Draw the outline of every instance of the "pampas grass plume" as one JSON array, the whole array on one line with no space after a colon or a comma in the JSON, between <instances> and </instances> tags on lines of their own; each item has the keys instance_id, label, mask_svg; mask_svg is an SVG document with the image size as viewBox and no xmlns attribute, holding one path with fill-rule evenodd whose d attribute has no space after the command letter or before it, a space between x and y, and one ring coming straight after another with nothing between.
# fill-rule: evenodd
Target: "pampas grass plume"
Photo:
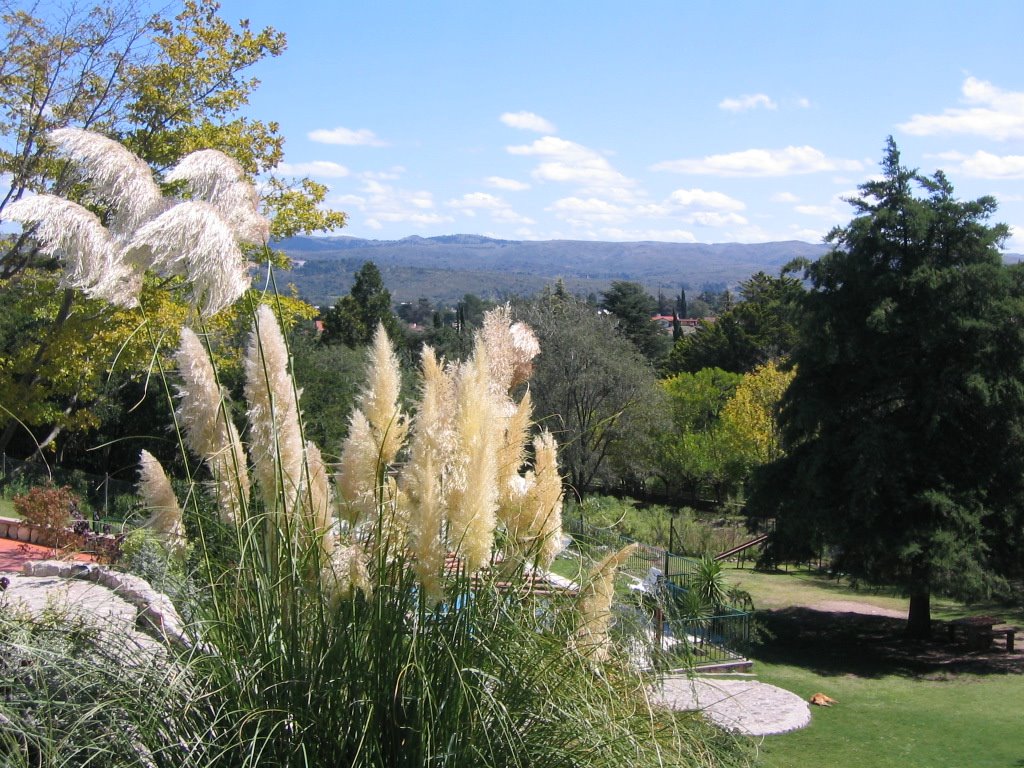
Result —
<instances>
[{"instance_id":1,"label":"pampas grass plume","mask_svg":"<svg viewBox=\"0 0 1024 768\"><path fill-rule=\"evenodd\" d=\"M637 543L632 543L616 552L609 554L590 571L589 578L581 590L578 608L580 624L576 634L576 645L580 652L594 660L600 662L608 660L610 652L610 642L607 634L611 618L611 606L614 595L614 578L618 568L633 554L637 547Z\"/></svg>"},{"instance_id":2,"label":"pampas grass plume","mask_svg":"<svg viewBox=\"0 0 1024 768\"><path fill-rule=\"evenodd\" d=\"M113 208L114 215L109 227L114 236L131 232L167 206L147 164L118 142L96 133L76 128L61 128L47 132L47 139L57 147L59 152L74 161L82 170L96 196Z\"/></svg>"},{"instance_id":3,"label":"pampas grass plume","mask_svg":"<svg viewBox=\"0 0 1024 768\"><path fill-rule=\"evenodd\" d=\"M433 598L439 597L441 578L445 562L446 550L443 534L445 505L447 498L445 487L446 465L451 461L453 434L451 421L452 393L452 380L444 371L432 348L425 346L421 356L422 385L419 407L414 420L409 450L409 460L402 472L400 479L408 523L416 573L427 595Z\"/></svg>"},{"instance_id":4,"label":"pampas grass plume","mask_svg":"<svg viewBox=\"0 0 1024 768\"><path fill-rule=\"evenodd\" d=\"M181 510L168 479L158 460L144 449L140 454L139 492L147 509L151 510L151 516L146 524L161 540L171 556L180 559L185 556L187 544Z\"/></svg>"},{"instance_id":5,"label":"pampas grass plume","mask_svg":"<svg viewBox=\"0 0 1024 768\"><path fill-rule=\"evenodd\" d=\"M258 213L258 197L254 188L245 178L244 171L236 160L217 150L207 149L194 152L181 159L166 177L167 181L183 181L193 198L212 204L232 231L235 238L241 242L259 244L264 242L269 235L269 221Z\"/></svg>"},{"instance_id":6,"label":"pampas grass plume","mask_svg":"<svg viewBox=\"0 0 1024 768\"><path fill-rule=\"evenodd\" d=\"M538 542L536 557L537 564L544 568L548 568L562 547L562 506L563 498L562 481L557 462L557 444L552 434L547 429L534 439L534 465L532 495L531 500L534 510L531 532Z\"/></svg>"},{"instance_id":7,"label":"pampas grass plume","mask_svg":"<svg viewBox=\"0 0 1024 768\"><path fill-rule=\"evenodd\" d=\"M250 486L244 454L236 427L230 419L212 365L200 339L191 329L183 327L176 357L181 383L179 391L178 417L183 426L186 446L208 463L217 483L218 501L221 517L226 522L234 522L248 505Z\"/></svg>"},{"instance_id":8,"label":"pampas grass plume","mask_svg":"<svg viewBox=\"0 0 1024 768\"><path fill-rule=\"evenodd\" d=\"M456 382L456 459L452 469L449 510L449 539L456 550L464 559L469 572L473 573L489 561L493 546L498 504L497 469L497 452L501 435L497 426L500 422L488 372L487 351L479 339L473 357L459 367Z\"/></svg>"},{"instance_id":9,"label":"pampas grass plume","mask_svg":"<svg viewBox=\"0 0 1024 768\"><path fill-rule=\"evenodd\" d=\"M328 562L333 553L336 545L331 494L328 473L319 448L311 441L307 441L305 448L306 469L305 484L301 497L307 525L310 534L320 546L322 562Z\"/></svg>"},{"instance_id":10,"label":"pampas grass plume","mask_svg":"<svg viewBox=\"0 0 1024 768\"><path fill-rule=\"evenodd\" d=\"M407 435L407 423L399 405L401 378L399 363L383 324L378 324L369 353L369 383L359 397L359 406L366 415L373 432L374 439L378 446L382 463L387 464L393 462Z\"/></svg>"},{"instance_id":11,"label":"pampas grass plume","mask_svg":"<svg viewBox=\"0 0 1024 768\"><path fill-rule=\"evenodd\" d=\"M136 274L121 261L116 244L96 216L81 205L53 195L36 195L16 201L8 206L5 212L8 218L26 225L36 225L33 234L43 254L64 260L65 270L61 280L64 286L82 291L90 297L104 299L114 304L125 307L136 307L141 286L141 274Z\"/></svg>"},{"instance_id":12,"label":"pampas grass plume","mask_svg":"<svg viewBox=\"0 0 1024 768\"><path fill-rule=\"evenodd\" d=\"M231 230L212 205L204 202L182 202L142 226L135 232L125 251L125 258L130 262L166 275L179 275L187 277L195 305L203 315L213 315L236 301L249 287L248 266Z\"/></svg>"},{"instance_id":13,"label":"pampas grass plume","mask_svg":"<svg viewBox=\"0 0 1024 768\"><path fill-rule=\"evenodd\" d=\"M249 442L257 479L267 511L290 516L299 493L303 470L303 447L296 394L288 369L288 353L285 341L272 310L266 304L257 308L255 327L251 333L244 362L245 383L244 392L248 404Z\"/></svg>"}]
</instances>

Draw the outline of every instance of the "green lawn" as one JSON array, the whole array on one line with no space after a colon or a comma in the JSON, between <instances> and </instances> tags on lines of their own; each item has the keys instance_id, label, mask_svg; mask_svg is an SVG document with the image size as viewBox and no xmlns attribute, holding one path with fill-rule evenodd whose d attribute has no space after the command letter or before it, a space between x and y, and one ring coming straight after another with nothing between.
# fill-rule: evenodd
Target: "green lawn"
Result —
<instances>
[{"instance_id":1,"label":"green lawn","mask_svg":"<svg viewBox=\"0 0 1024 768\"><path fill-rule=\"evenodd\" d=\"M7 499L0 498L0 517L17 518L21 517L14 510L13 502Z\"/></svg>"},{"instance_id":2,"label":"green lawn","mask_svg":"<svg viewBox=\"0 0 1024 768\"><path fill-rule=\"evenodd\" d=\"M897 675L865 677L850 674L825 676L796 666L756 663L757 678L807 697L820 690L839 702L831 708L813 707L811 726L793 733L765 738L761 745L759 766L785 768L801 765L816 768L895 766L902 768L944 768L958 766L977 768L1018 768L1024 764L1024 678L1019 674L955 674L946 679L927 679Z\"/></svg>"},{"instance_id":3,"label":"green lawn","mask_svg":"<svg viewBox=\"0 0 1024 768\"><path fill-rule=\"evenodd\" d=\"M916 645L902 637L904 618L823 612L824 602L844 601L905 612L907 600L884 591L853 590L849 585L808 572L770 574L730 570L730 580L751 592L771 635L753 654L757 679L786 688L805 698L820 691L839 701L833 708L812 708L812 725L800 731L759 740L759 765L768 768L852 766L898 766L902 768L944 768L948 766L1019 768L1024 765L1024 663L1000 653L973 656L943 642L941 628L932 642ZM965 606L944 599L935 603L934 617L941 619L977 612L993 613L1014 624L1024 624L1022 610L997 605Z\"/></svg>"}]
</instances>

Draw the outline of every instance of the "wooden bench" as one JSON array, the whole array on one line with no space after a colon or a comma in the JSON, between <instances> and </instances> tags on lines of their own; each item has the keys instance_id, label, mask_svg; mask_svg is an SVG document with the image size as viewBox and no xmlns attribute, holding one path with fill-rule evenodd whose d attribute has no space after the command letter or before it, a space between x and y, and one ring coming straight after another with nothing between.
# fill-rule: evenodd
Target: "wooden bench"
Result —
<instances>
[{"instance_id":1,"label":"wooden bench","mask_svg":"<svg viewBox=\"0 0 1024 768\"><path fill-rule=\"evenodd\" d=\"M1019 627L1012 626L996 627L992 631L993 636L996 637L1003 636L1005 639L1005 649L1007 653L1013 653L1015 649L1015 644L1014 640L1016 632L1020 631Z\"/></svg>"},{"instance_id":2,"label":"wooden bench","mask_svg":"<svg viewBox=\"0 0 1024 768\"><path fill-rule=\"evenodd\" d=\"M975 650L987 650L991 648L993 640L998 637L1005 638L1006 653L1014 652L1015 645L1014 641L1016 632L1021 630L1017 627L1004 625L997 627L1002 622L998 619L990 616L969 616L949 622L948 627L949 638L951 642L955 642L958 634L963 634L968 646Z\"/></svg>"}]
</instances>

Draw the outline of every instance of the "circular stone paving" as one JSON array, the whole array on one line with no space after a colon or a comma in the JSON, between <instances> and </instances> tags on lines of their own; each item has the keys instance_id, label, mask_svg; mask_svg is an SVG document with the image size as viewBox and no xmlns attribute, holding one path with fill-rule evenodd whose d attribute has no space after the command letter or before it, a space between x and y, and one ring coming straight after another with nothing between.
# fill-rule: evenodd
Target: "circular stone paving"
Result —
<instances>
[{"instance_id":1,"label":"circular stone paving","mask_svg":"<svg viewBox=\"0 0 1024 768\"><path fill-rule=\"evenodd\" d=\"M676 710L699 710L713 723L728 730L752 736L776 734L798 729L809 724L811 717L809 704L792 692L748 678L731 679L695 678L683 676L666 677L651 693L653 702Z\"/></svg>"}]
</instances>

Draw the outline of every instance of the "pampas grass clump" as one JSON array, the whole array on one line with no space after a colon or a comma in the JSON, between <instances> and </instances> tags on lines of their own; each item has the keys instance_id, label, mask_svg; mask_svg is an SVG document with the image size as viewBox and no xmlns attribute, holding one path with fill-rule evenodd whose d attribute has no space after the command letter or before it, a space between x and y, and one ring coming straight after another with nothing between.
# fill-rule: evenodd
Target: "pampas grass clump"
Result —
<instances>
[{"instance_id":1,"label":"pampas grass clump","mask_svg":"<svg viewBox=\"0 0 1024 768\"><path fill-rule=\"evenodd\" d=\"M398 360L382 327L377 330L368 358L370 371L333 475L319 448L303 436L299 389L291 377L288 345L270 306L252 310L252 330L243 360L246 424L238 430L199 335L183 330L177 355L178 397L165 387L181 431L180 444L208 467L215 484L190 483L183 514L166 475L147 451L140 458L140 487L154 513L150 523L172 553L185 553L184 521L195 534L191 558L191 648L155 658L167 684L140 686L127 674L114 720L135 764L187 766L449 766L710 766L723 753L702 731L649 706L645 680L613 653L609 634L614 571L629 552L609 555L579 592L537 587L536 566L548 566L561 544L562 486L554 437L545 431L531 437L531 401L525 387L538 346L529 328L512 322L508 306L487 315L469 361L447 364L427 348L421 359L420 401L411 420L402 409ZM201 316L219 311L248 287L238 242L263 238L266 231L237 166L208 150L186 158L165 178L179 183L189 200L170 200L153 193L151 175L127 152L103 138L81 132L58 132L50 136L82 168L107 221L55 200L11 206L23 222L33 225L40 248L64 260L66 284L129 304L139 296L126 290L146 270L182 278ZM87 712L109 712L115 695L92 685ZM53 743L54 763L80 764L84 750ZM23 749L17 736L0 736L0 752ZM209 498L219 506L220 521L207 512ZM40 753L22 750L26 766ZM117 291L104 282L108 264Z\"/></svg>"}]
</instances>

